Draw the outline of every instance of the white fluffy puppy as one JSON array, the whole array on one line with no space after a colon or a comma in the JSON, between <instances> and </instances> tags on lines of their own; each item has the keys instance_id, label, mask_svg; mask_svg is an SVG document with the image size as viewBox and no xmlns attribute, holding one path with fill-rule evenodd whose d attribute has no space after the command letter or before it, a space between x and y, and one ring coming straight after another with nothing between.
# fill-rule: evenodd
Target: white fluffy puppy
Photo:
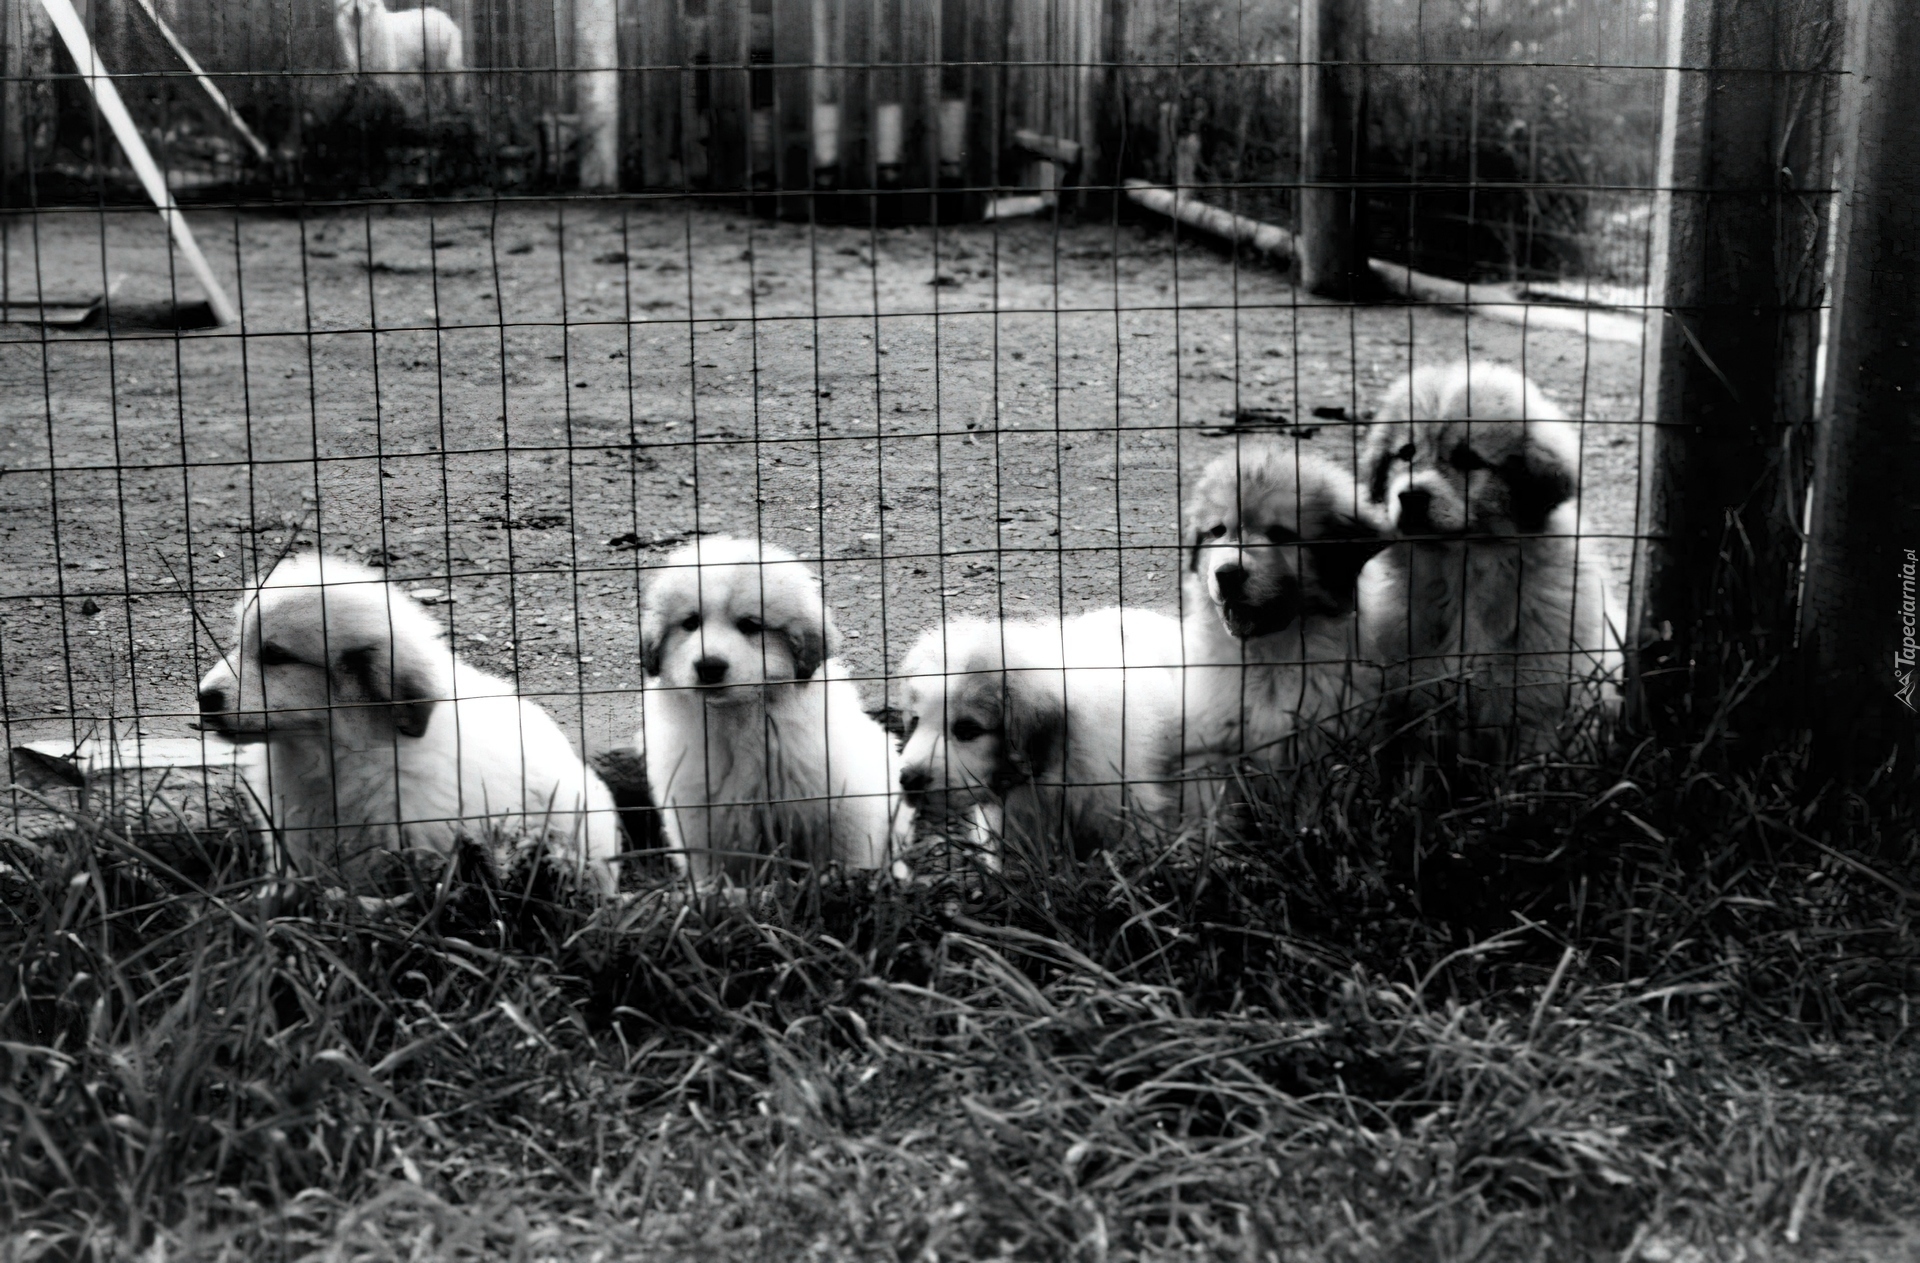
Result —
<instances>
[{"instance_id":1,"label":"white fluffy puppy","mask_svg":"<svg viewBox=\"0 0 1920 1263\"><path fill-rule=\"evenodd\" d=\"M1352 474L1280 440L1243 441L1208 465L1196 487L1189 511L1185 630L1184 752L1188 770L1221 769L1246 756L1267 767L1284 760L1288 739L1309 728L1340 733L1353 731L1369 718L1382 686L1378 668L1364 660L1356 609L1360 573L1387 542L1361 512ZM1206 807L1222 786L1216 782L1197 806Z\"/></svg>"},{"instance_id":2,"label":"white fluffy puppy","mask_svg":"<svg viewBox=\"0 0 1920 1263\"><path fill-rule=\"evenodd\" d=\"M398 11L389 10L384 0L335 0L336 31L348 69L376 76L376 81L415 119L460 105L467 95L462 31L451 16L437 7L425 6Z\"/></svg>"},{"instance_id":3,"label":"white fluffy puppy","mask_svg":"<svg viewBox=\"0 0 1920 1263\"><path fill-rule=\"evenodd\" d=\"M254 746L243 769L289 859L299 868L363 889L373 882L386 855L413 849L448 854L462 835L497 847L519 836L537 839L569 870L608 895L615 889L620 835L611 795L548 713L517 695L513 685L457 660L431 615L375 572L341 559L304 554L287 558L239 601L233 647L199 684L203 727ZM502 867L510 857L496 849L492 859Z\"/></svg>"},{"instance_id":4,"label":"white fluffy puppy","mask_svg":"<svg viewBox=\"0 0 1920 1263\"><path fill-rule=\"evenodd\" d=\"M1180 634L1176 620L1145 610L1101 609L1061 622L955 620L924 633L902 664L908 729L900 781L914 802L937 802L949 811L964 811L990 854L1008 837L1043 847L1065 837L1080 856L1120 838L1131 818L1169 826L1175 803L1168 786L1177 766Z\"/></svg>"},{"instance_id":5,"label":"white fluffy puppy","mask_svg":"<svg viewBox=\"0 0 1920 1263\"><path fill-rule=\"evenodd\" d=\"M821 867L833 861L853 869L885 867L894 841L910 839L911 817L895 784L894 740L864 711L858 689L833 657L839 637L813 571L782 549L718 536L685 545L670 555L648 583L642 602L643 722L635 740L644 755L649 786L677 865L696 881L750 875L775 853Z\"/></svg>"},{"instance_id":6,"label":"white fluffy puppy","mask_svg":"<svg viewBox=\"0 0 1920 1263\"><path fill-rule=\"evenodd\" d=\"M1615 707L1621 662L1620 623L1611 610L1604 560L1578 538L1579 439L1564 413L1521 373L1506 365L1458 363L1420 368L1387 389L1379 402L1361 461L1370 503L1401 539L1368 574L1363 599L1370 650L1391 665L1390 686L1416 715L1432 715L1444 739L1476 757L1495 759L1552 749L1561 726Z\"/></svg>"}]
</instances>

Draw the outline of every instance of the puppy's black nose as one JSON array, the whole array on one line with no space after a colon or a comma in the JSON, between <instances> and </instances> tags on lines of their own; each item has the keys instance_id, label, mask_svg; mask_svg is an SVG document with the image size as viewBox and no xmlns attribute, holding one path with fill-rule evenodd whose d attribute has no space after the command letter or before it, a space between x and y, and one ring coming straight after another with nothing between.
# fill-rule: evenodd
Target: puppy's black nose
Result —
<instances>
[{"instance_id":1,"label":"puppy's black nose","mask_svg":"<svg viewBox=\"0 0 1920 1263\"><path fill-rule=\"evenodd\" d=\"M903 768L899 775L899 781L902 789L909 792L918 792L926 789L931 783L931 771L924 767L913 766Z\"/></svg>"},{"instance_id":2,"label":"puppy's black nose","mask_svg":"<svg viewBox=\"0 0 1920 1263\"><path fill-rule=\"evenodd\" d=\"M1399 494L1400 508L1398 517L1401 530L1424 530L1431 526L1431 516L1432 496L1430 492L1419 488L1408 488Z\"/></svg>"},{"instance_id":3,"label":"puppy's black nose","mask_svg":"<svg viewBox=\"0 0 1920 1263\"><path fill-rule=\"evenodd\" d=\"M228 711L227 700L224 691L218 688L206 688L199 692L199 707L202 715L216 715Z\"/></svg>"},{"instance_id":4,"label":"puppy's black nose","mask_svg":"<svg viewBox=\"0 0 1920 1263\"><path fill-rule=\"evenodd\" d=\"M1243 593L1248 577L1248 573L1244 566L1237 563L1228 563L1217 567L1214 573L1216 583L1223 598L1236 598Z\"/></svg>"},{"instance_id":5,"label":"puppy's black nose","mask_svg":"<svg viewBox=\"0 0 1920 1263\"><path fill-rule=\"evenodd\" d=\"M721 683L727 675L730 664L726 659L708 655L697 660L694 665L697 678L701 684L712 685Z\"/></svg>"}]
</instances>

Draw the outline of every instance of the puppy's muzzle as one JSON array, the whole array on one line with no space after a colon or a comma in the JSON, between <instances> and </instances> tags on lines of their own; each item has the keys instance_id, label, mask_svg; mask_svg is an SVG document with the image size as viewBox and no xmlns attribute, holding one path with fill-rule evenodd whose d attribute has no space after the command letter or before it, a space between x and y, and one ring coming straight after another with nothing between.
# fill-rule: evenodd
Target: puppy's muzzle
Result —
<instances>
[{"instance_id":1,"label":"puppy's muzzle","mask_svg":"<svg viewBox=\"0 0 1920 1263\"><path fill-rule=\"evenodd\" d=\"M1433 533L1436 529L1432 515L1433 497L1429 491L1414 486L1399 492L1398 528L1404 533L1417 534Z\"/></svg>"},{"instance_id":2,"label":"puppy's muzzle","mask_svg":"<svg viewBox=\"0 0 1920 1263\"><path fill-rule=\"evenodd\" d=\"M1248 576L1248 572L1244 566L1235 561L1218 566L1214 572L1214 580L1222 602L1233 603L1243 598Z\"/></svg>"},{"instance_id":3,"label":"puppy's muzzle","mask_svg":"<svg viewBox=\"0 0 1920 1263\"><path fill-rule=\"evenodd\" d=\"M239 712L240 698L237 684L233 680L230 664L224 663L215 666L203 680L198 691L200 722L192 726L201 731L220 734L238 742L265 740L270 723L267 715L259 712Z\"/></svg>"},{"instance_id":4,"label":"puppy's muzzle","mask_svg":"<svg viewBox=\"0 0 1920 1263\"><path fill-rule=\"evenodd\" d=\"M902 767L898 775L898 782L906 803L916 811L932 809L943 810L955 800L951 786L937 785L931 766L924 764L910 764ZM969 796L962 794L957 801L965 802Z\"/></svg>"},{"instance_id":5,"label":"puppy's muzzle","mask_svg":"<svg viewBox=\"0 0 1920 1263\"><path fill-rule=\"evenodd\" d=\"M702 686L715 686L724 682L731 666L727 659L715 656L704 656L694 663L696 678Z\"/></svg>"},{"instance_id":6,"label":"puppy's muzzle","mask_svg":"<svg viewBox=\"0 0 1920 1263\"><path fill-rule=\"evenodd\" d=\"M976 800L982 787L975 785L957 784L950 780L943 782L936 780L931 764L909 764L902 767L898 776L898 783L908 804L917 810L934 809L952 809Z\"/></svg>"},{"instance_id":7,"label":"puppy's muzzle","mask_svg":"<svg viewBox=\"0 0 1920 1263\"><path fill-rule=\"evenodd\" d=\"M1246 571L1236 566L1241 575L1231 594L1224 582L1220 586L1219 615L1226 630L1237 639L1248 639L1281 631L1290 626L1300 615L1302 608L1301 586L1297 576L1281 575L1271 598L1257 603L1248 600L1245 593Z\"/></svg>"}]
</instances>

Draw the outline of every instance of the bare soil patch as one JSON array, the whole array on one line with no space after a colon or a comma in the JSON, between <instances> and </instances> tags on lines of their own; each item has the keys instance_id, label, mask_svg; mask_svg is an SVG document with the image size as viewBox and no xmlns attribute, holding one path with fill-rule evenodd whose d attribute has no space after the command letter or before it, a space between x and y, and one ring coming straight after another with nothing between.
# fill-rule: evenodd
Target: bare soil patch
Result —
<instances>
[{"instance_id":1,"label":"bare soil patch","mask_svg":"<svg viewBox=\"0 0 1920 1263\"><path fill-rule=\"evenodd\" d=\"M68 333L0 326L0 612L8 740L80 735L120 720L156 733L182 732L237 584L295 532L454 598L441 604L461 652L538 694L597 750L622 743L635 724L638 585L669 544L700 530L760 535L822 561L830 600L871 703L912 636L946 614L1068 612L1119 599L1171 609L1178 603L1180 489L1227 439L1201 434L1237 405L1275 408L1323 428L1300 444L1350 459L1356 417L1374 392L1412 363L1472 354L1518 361L1585 425L1585 530L1609 534L1617 582L1625 583L1640 453L1638 348L1487 321L1453 310L1327 305L1296 294L1283 276L1149 226L1014 224L879 230L770 223L680 202L312 208L299 215L196 213L196 230L246 310L244 329L179 333L130 316L164 307L171 284L163 230L151 212L50 214L10 224L8 275L13 292L90 292L120 274L118 327Z\"/></svg>"}]
</instances>

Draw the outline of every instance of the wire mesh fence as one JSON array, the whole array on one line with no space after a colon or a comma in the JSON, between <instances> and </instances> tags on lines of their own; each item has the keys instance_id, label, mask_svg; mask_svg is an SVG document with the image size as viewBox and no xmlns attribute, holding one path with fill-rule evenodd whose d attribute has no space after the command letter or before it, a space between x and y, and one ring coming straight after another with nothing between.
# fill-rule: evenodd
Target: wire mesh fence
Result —
<instances>
[{"instance_id":1,"label":"wire mesh fence","mask_svg":"<svg viewBox=\"0 0 1920 1263\"><path fill-rule=\"evenodd\" d=\"M0 932L6 1256L155 1257L604 1257L1563 1256L1570 1241L1621 1259L1879 1250L1912 1192L1911 1125L1886 1088L1912 1041L1914 551L1897 533L1910 493L1911 239L1920 6L1816 0L980 0L437 0L431 11L372 0L0 0Z\"/></svg>"},{"instance_id":2,"label":"wire mesh fence","mask_svg":"<svg viewBox=\"0 0 1920 1263\"><path fill-rule=\"evenodd\" d=\"M1645 132L1654 110L1660 4L1396 2L1373 7L1363 247L1402 283L1367 304L1325 302L1293 286L1277 261L1176 225L1126 193L1128 180L1256 221L1286 223L1298 175L1298 53L1292 6L682 4L676 8L462 4L445 11L466 42L461 64L368 67L363 23L426 11L258 5L260 24L100 1L87 13L102 58L129 66L132 105L241 320L193 331L192 290L161 220L130 196L116 151L33 7L10 0L4 255L3 635L5 739L44 755L121 748L151 809L158 777L205 786L201 681L233 649L233 605L290 553L311 549L370 568L425 610L463 662L507 681L590 756L633 749L651 668L640 596L677 546L727 535L786 549L816 573L845 673L863 708L914 711L900 674L915 640L958 619L1061 621L1116 606L1205 621L1219 593L1198 570L1196 485L1210 462L1276 454L1290 468L1339 470L1354 518L1389 555L1397 506L1369 489L1369 418L1412 369L1460 360L1515 366L1569 419L1564 488L1525 532L1577 537L1581 571L1621 606L1632 575L1644 442L1640 337L1655 195ZM170 20L271 152L257 162L155 35ZM617 175L592 175L596 126L617 140ZM603 73L619 84L612 123L592 103ZM591 42L611 29L613 65L593 60ZM432 84L462 74L435 117ZM15 789L17 820L48 809ZM1298 504L1282 530L1311 531Z\"/></svg>"}]
</instances>

